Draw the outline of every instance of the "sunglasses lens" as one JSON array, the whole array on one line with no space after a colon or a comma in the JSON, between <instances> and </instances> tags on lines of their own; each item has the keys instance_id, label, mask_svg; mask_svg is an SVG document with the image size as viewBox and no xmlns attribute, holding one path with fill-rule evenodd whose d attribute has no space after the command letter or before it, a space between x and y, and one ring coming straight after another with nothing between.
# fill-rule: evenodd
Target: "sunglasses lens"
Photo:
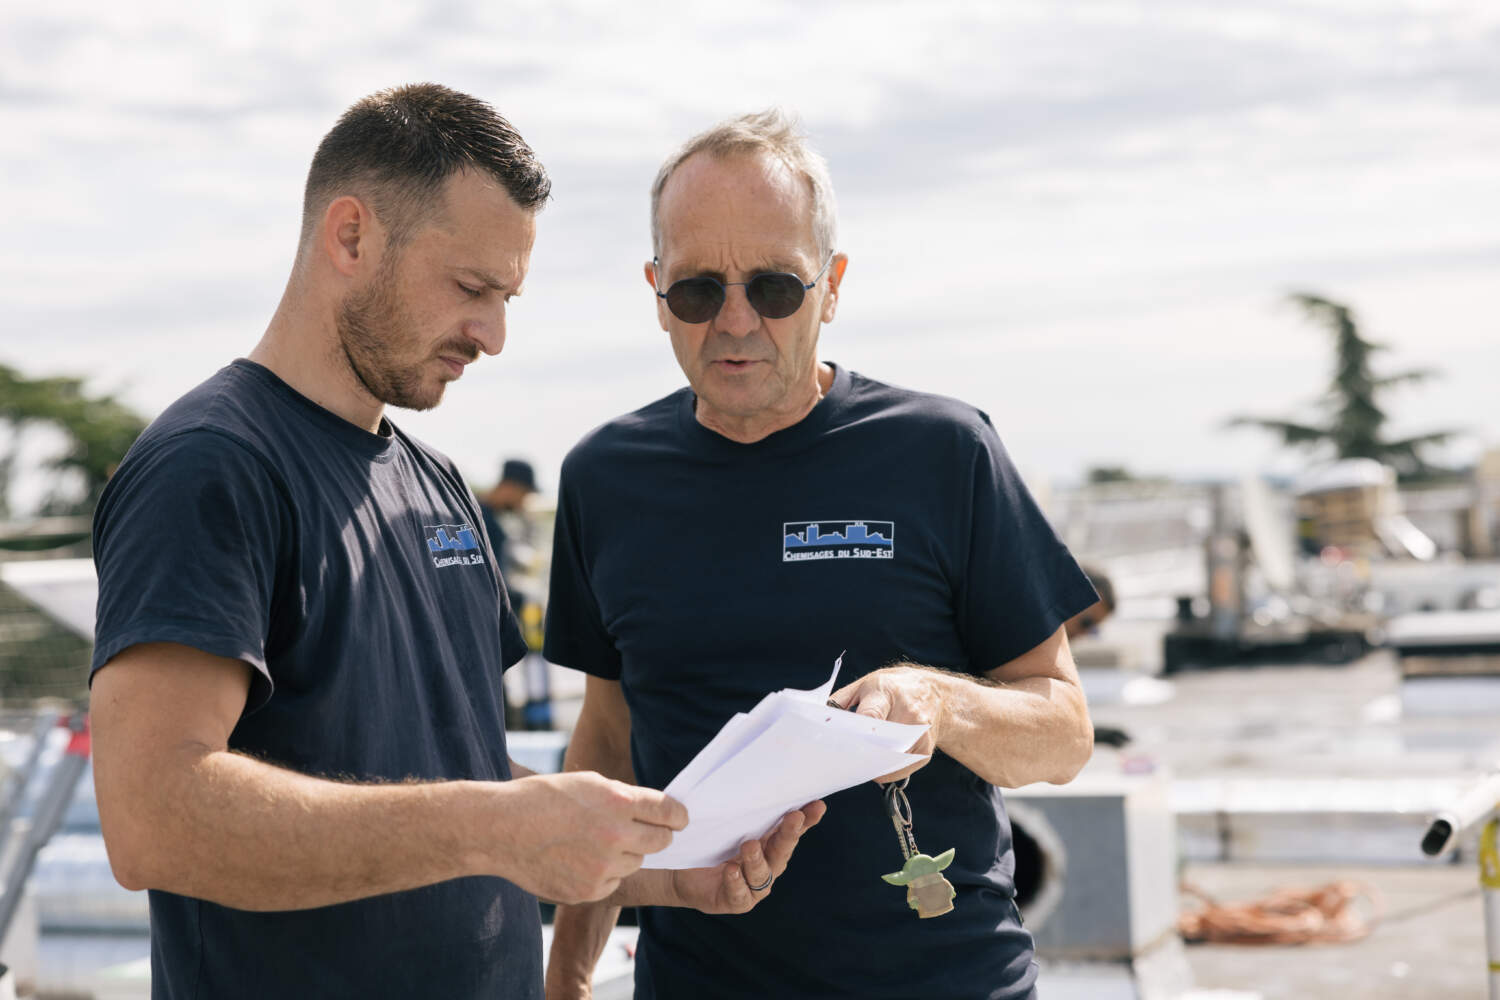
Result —
<instances>
[{"instance_id":1,"label":"sunglasses lens","mask_svg":"<svg viewBox=\"0 0 1500 1000\"><path fill-rule=\"evenodd\" d=\"M711 278L697 277L677 281L666 292L666 301L672 313L686 323L704 323L716 315L724 300L724 288Z\"/></svg>"},{"instance_id":2,"label":"sunglasses lens","mask_svg":"<svg viewBox=\"0 0 1500 1000\"><path fill-rule=\"evenodd\" d=\"M670 286L664 297L672 313L682 321L695 324L709 321L718 313L725 300L725 287L709 276L681 279ZM805 294L804 284L796 275L782 273L766 273L752 278L746 285L746 295L751 306L764 318L778 319L790 316L801 307Z\"/></svg>"},{"instance_id":3,"label":"sunglasses lens","mask_svg":"<svg viewBox=\"0 0 1500 1000\"><path fill-rule=\"evenodd\" d=\"M785 318L796 312L803 302L805 290L801 280L794 275L782 273L761 274L748 281L746 293L751 305L761 316L771 319Z\"/></svg>"}]
</instances>

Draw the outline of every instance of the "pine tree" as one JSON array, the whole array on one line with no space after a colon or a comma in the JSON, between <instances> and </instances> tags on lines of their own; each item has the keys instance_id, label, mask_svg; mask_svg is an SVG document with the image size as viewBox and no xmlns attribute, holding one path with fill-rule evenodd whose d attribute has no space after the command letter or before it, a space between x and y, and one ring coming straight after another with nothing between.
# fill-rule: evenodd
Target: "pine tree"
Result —
<instances>
[{"instance_id":1,"label":"pine tree","mask_svg":"<svg viewBox=\"0 0 1500 1000\"><path fill-rule=\"evenodd\" d=\"M48 464L58 474L76 473L83 482L83 496L70 495L66 489L53 490L42 511L49 514L90 513L111 473L145 426L145 420L110 394L90 395L84 391L82 379L67 377L29 379L13 368L0 364L0 422L9 432L10 452L0 455L0 506L3 506L5 480L14 473L15 446L25 429L37 424L51 425L63 433L68 443L66 450Z\"/></svg>"},{"instance_id":2,"label":"pine tree","mask_svg":"<svg viewBox=\"0 0 1500 1000\"><path fill-rule=\"evenodd\" d=\"M1241 416L1230 419L1230 426L1257 426L1280 435L1285 445L1310 448L1331 444L1338 459L1369 458L1394 467L1402 478L1425 478L1445 471L1429 463L1422 453L1456 436L1457 430L1445 430L1389 441L1381 432L1388 417L1376 398L1395 386L1423 382L1438 374L1432 369L1416 369L1384 376L1373 374L1370 357L1386 346L1364 338L1350 307L1311 293L1297 291L1289 298L1302 307L1308 318L1329 331L1335 343L1335 370L1329 387L1317 404L1329 414L1322 425L1287 420Z\"/></svg>"}]
</instances>

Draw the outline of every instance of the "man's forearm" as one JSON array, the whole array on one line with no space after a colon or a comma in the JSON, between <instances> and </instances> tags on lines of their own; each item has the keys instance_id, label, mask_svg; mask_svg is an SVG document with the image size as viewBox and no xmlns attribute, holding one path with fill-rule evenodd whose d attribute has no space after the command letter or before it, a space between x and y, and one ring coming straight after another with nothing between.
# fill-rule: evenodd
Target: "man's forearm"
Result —
<instances>
[{"instance_id":1,"label":"man's forearm","mask_svg":"<svg viewBox=\"0 0 1500 1000\"><path fill-rule=\"evenodd\" d=\"M659 792L610 780L591 772L531 776L509 781L346 783L297 773L227 750L228 738L245 707L250 669L246 664L173 643L134 645L95 673L91 692L95 790L104 837L116 878L128 888L157 888L250 910L311 908L426 885L465 875L497 875L538 896L572 902L604 898L639 867L641 856L664 848L688 820L685 809Z\"/></svg>"},{"instance_id":2,"label":"man's forearm","mask_svg":"<svg viewBox=\"0 0 1500 1000\"><path fill-rule=\"evenodd\" d=\"M1085 699L1078 685L1051 677L1028 677L1009 684L983 681L939 671L929 671L943 703L938 748L990 783L1004 787L1016 787L1038 781L1061 783L1070 780L1088 759L1092 749L1092 732Z\"/></svg>"},{"instance_id":3,"label":"man's forearm","mask_svg":"<svg viewBox=\"0 0 1500 1000\"><path fill-rule=\"evenodd\" d=\"M162 767L135 788L133 844L111 846L121 881L131 888L158 888L247 910L277 910L315 907L412 888L497 867L481 848L485 839L476 832L502 819L508 790L503 783L461 782L358 785L313 778L228 751L185 747L175 766Z\"/></svg>"},{"instance_id":4,"label":"man's forearm","mask_svg":"<svg viewBox=\"0 0 1500 1000\"><path fill-rule=\"evenodd\" d=\"M558 907L554 915L552 944L546 973L546 995L549 1000L558 1000L589 995L594 970L608 943L611 930L617 923L622 906L678 905L679 901L672 887L672 872L665 870L641 870L623 880L619 888L607 899L598 903Z\"/></svg>"},{"instance_id":5,"label":"man's forearm","mask_svg":"<svg viewBox=\"0 0 1500 1000\"><path fill-rule=\"evenodd\" d=\"M618 921L620 906L609 902L574 906L559 906L554 914L552 943L546 973L545 992L548 1000L556 1000L589 995L594 970L608 942L611 931Z\"/></svg>"}]
</instances>

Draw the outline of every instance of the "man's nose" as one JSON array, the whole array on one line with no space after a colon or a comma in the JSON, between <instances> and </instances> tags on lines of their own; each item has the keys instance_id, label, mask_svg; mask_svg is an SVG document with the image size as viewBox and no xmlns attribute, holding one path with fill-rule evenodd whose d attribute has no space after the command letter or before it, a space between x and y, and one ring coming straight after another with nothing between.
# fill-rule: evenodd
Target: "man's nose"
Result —
<instances>
[{"instance_id":1,"label":"man's nose","mask_svg":"<svg viewBox=\"0 0 1500 1000\"><path fill-rule=\"evenodd\" d=\"M491 356L498 355L504 346L506 331L506 318L505 307L503 303L496 309L491 311L483 319L471 321L465 325L464 331L466 336L477 344L484 353Z\"/></svg>"},{"instance_id":2,"label":"man's nose","mask_svg":"<svg viewBox=\"0 0 1500 1000\"><path fill-rule=\"evenodd\" d=\"M718 329L735 336L744 336L754 331L760 324L761 318L749 302L744 284L735 284L725 287L725 300L714 320L715 325Z\"/></svg>"}]
</instances>

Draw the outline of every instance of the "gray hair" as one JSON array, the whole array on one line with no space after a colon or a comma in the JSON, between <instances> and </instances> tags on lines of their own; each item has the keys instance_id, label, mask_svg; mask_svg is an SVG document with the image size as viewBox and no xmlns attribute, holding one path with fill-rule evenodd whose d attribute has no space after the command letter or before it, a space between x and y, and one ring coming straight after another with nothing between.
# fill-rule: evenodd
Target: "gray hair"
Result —
<instances>
[{"instance_id":1,"label":"gray hair","mask_svg":"<svg viewBox=\"0 0 1500 1000\"><path fill-rule=\"evenodd\" d=\"M663 248L659 211L662 192L669 178L681 164L696 153L703 152L720 159L733 155L767 154L779 160L808 184L812 199L812 222L820 260L826 260L835 250L837 231L837 208L832 182L825 159L809 145L797 119L778 107L729 119L687 141L661 166L651 189L651 233L654 253L659 257Z\"/></svg>"}]
</instances>

